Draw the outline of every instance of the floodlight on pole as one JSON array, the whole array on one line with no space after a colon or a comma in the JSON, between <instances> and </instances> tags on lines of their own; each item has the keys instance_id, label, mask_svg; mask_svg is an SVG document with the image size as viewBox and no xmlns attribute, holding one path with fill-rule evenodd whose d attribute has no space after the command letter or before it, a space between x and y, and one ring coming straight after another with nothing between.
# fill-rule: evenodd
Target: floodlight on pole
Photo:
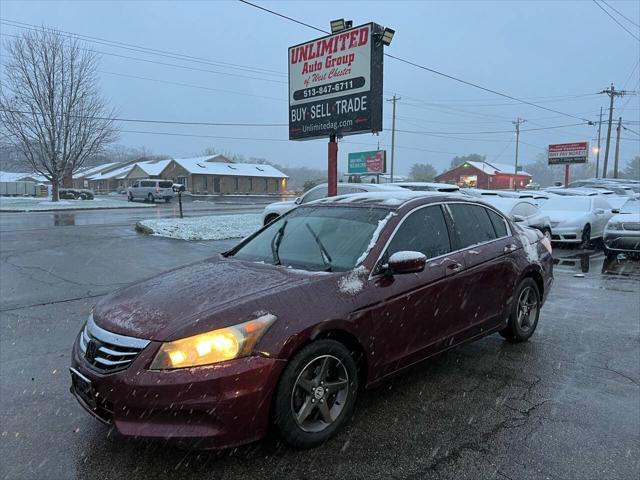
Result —
<instances>
[{"instance_id":1,"label":"floodlight on pole","mask_svg":"<svg viewBox=\"0 0 640 480\"><path fill-rule=\"evenodd\" d=\"M334 20L330 22L331 30L332 34L343 30L346 28L346 24L344 18Z\"/></svg>"},{"instance_id":2,"label":"floodlight on pole","mask_svg":"<svg viewBox=\"0 0 640 480\"><path fill-rule=\"evenodd\" d=\"M391 44L393 37L395 33L395 30L387 27L385 27L383 31L381 39L382 43L386 46L388 46Z\"/></svg>"}]
</instances>

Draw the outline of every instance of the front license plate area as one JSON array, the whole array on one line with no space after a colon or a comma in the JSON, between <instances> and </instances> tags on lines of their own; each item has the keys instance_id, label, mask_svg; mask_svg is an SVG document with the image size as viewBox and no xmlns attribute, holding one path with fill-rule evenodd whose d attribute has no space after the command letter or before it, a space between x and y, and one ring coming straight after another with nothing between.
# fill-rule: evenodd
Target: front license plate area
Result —
<instances>
[{"instance_id":1,"label":"front license plate area","mask_svg":"<svg viewBox=\"0 0 640 480\"><path fill-rule=\"evenodd\" d=\"M93 409L97 408L95 397L95 393L91 381L84 376L75 369L71 368L70 370L72 382L72 387L77 394L81 397L83 401Z\"/></svg>"}]
</instances>

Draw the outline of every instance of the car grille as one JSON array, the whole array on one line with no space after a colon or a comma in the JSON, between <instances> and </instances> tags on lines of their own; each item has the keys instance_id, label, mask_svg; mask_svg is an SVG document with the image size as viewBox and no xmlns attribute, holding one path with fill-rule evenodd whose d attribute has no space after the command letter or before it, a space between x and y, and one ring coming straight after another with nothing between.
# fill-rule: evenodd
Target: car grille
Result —
<instances>
[{"instance_id":1,"label":"car grille","mask_svg":"<svg viewBox=\"0 0 640 480\"><path fill-rule=\"evenodd\" d=\"M640 222L630 222L626 223L622 223L622 228L625 230L633 231L637 231L640 230Z\"/></svg>"},{"instance_id":2,"label":"car grille","mask_svg":"<svg viewBox=\"0 0 640 480\"><path fill-rule=\"evenodd\" d=\"M80 349L86 361L95 369L102 372L110 373L126 369L129 365L136 357L149 343L149 341L132 337L116 334L103 329L95 324L92 316L90 316L88 321L82 332L79 343Z\"/></svg>"}]
</instances>

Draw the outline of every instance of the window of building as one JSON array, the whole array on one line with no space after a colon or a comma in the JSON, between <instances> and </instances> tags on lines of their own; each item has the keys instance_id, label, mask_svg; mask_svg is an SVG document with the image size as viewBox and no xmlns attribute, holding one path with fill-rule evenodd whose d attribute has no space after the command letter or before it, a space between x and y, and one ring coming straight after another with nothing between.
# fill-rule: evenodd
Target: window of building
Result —
<instances>
[{"instance_id":1,"label":"window of building","mask_svg":"<svg viewBox=\"0 0 640 480\"><path fill-rule=\"evenodd\" d=\"M253 192L253 178L251 177L249 177L249 191Z\"/></svg>"},{"instance_id":2,"label":"window of building","mask_svg":"<svg viewBox=\"0 0 640 480\"><path fill-rule=\"evenodd\" d=\"M238 177L234 177L234 187L236 192L239 191L239 179Z\"/></svg>"},{"instance_id":3,"label":"window of building","mask_svg":"<svg viewBox=\"0 0 640 480\"><path fill-rule=\"evenodd\" d=\"M268 179L265 178L264 181L264 191L267 192L268 192Z\"/></svg>"}]
</instances>

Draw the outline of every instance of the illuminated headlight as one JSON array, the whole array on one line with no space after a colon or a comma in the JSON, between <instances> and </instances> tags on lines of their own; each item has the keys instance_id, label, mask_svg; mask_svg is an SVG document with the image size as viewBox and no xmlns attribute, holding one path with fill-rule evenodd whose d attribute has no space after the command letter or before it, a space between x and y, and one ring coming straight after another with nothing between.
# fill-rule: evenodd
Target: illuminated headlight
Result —
<instances>
[{"instance_id":1,"label":"illuminated headlight","mask_svg":"<svg viewBox=\"0 0 640 480\"><path fill-rule=\"evenodd\" d=\"M606 226L606 230L611 230L616 231L623 230L622 223L620 222L609 222Z\"/></svg>"},{"instance_id":2,"label":"illuminated headlight","mask_svg":"<svg viewBox=\"0 0 640 480\"><path fill-rule=\"evenodd\" d=\"M151 365L151 370L160 370L193 367L212 364L243 357L249 355L257 343L268 328L277 318L273 315L267 314L253 320L237 325L215 330L190 337L169 342L163 343L156 355Z\"/></svg>"}]
</instances>

